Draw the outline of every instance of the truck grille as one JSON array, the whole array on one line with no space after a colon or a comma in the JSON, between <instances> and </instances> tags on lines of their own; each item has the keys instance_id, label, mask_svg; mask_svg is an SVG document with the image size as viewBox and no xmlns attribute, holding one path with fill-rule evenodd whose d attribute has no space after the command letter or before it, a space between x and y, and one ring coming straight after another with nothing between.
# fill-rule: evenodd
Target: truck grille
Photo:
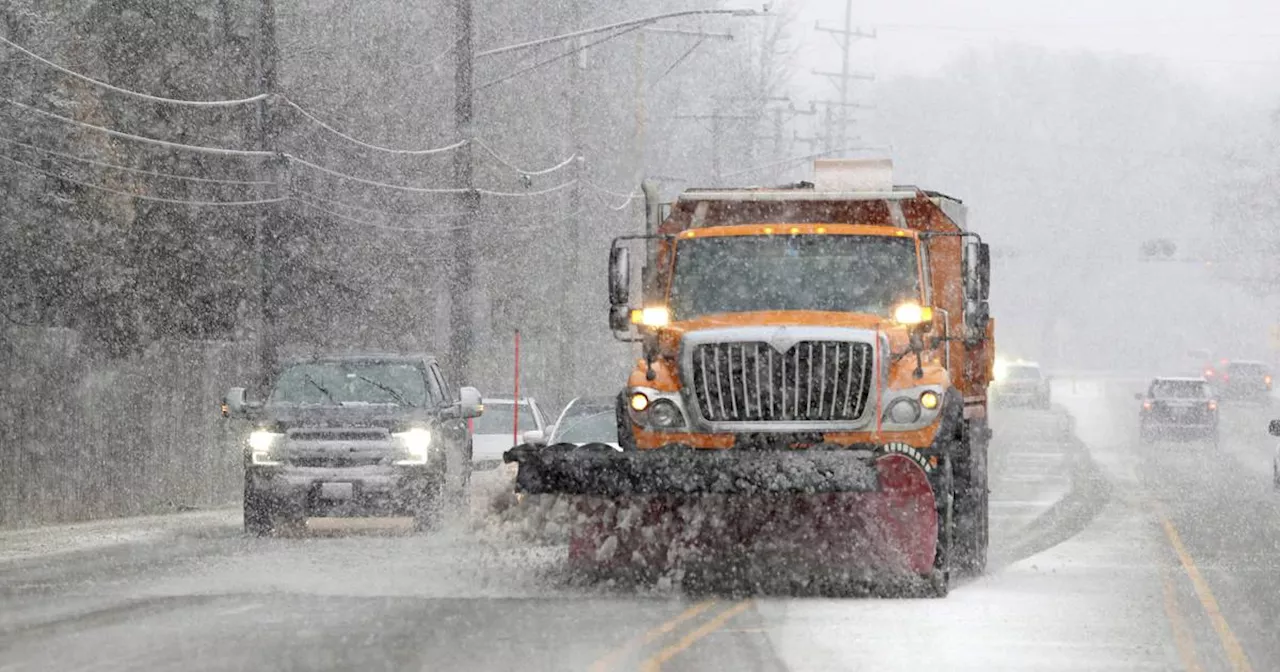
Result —
<instances>
[{"instance_id":1,"label":"truck grille","mask_svg":"<svg viewBox=\"0 0 1280 672\"><path fill-rule=\"evenodd\" d=\"M778 352L766 342L741 342L701 344L694 346L691 361L692 375L685 377L693 382L693 392L704 419L711 422L794 421L852 421L860 418L865 410L871 387L872 349L869 343L837 341L800 341L785 352Z\"/></svg>"},{"instance_id":2,"label":"truck grille","mask_svg":"<svg viewBox=\"0 0 1280 672\"><path fill-rule=\"evenodd\" d=\"M379 456L352 456L348 457L308 455L304 456L295 456L288 459L289 464L300 467L343 468L377 465L383 463L383 458Z\"/></svg>"}]
</instances>

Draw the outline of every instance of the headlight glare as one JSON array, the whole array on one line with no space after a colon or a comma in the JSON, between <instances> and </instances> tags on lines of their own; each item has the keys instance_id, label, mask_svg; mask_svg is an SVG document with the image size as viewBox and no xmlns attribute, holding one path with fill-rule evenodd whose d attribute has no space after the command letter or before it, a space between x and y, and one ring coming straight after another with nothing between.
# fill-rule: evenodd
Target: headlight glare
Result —
<instances>
[{"instance_id":1,"label":"headlight glare","mask_svg":"<svg viewBox=\"0 0 1280 672\"><path fill-rule=\"evenodd\" d=\"M255 430L249 435L248 444L252 450L262 452L269 452L273 445L284 435L266 430Z\"/></svg>"},{"instance_id":2,"label":"headlight glare","mask_svg":"<svg viewBox=\"0 0 1280 672\"><path fill-rule=\"evenodd\" d=\"M416 465L425 464L428 460L429 452L433 442L432 432L424 428L415 428L402 432L393 434L393 437L407 454L407 458L396 462L402 465Z\"/></svg>"},{"instance_id":3,"label":"headlight glare","mask_svg":"<svg viewBox=\"0 0 1280 672\"><path fill-rule=\"evenodd\" d=\"M635 392L630 398L630 405L631 409L637 412L644 412L649 406L649 400L647 396L640 392Z\"/></svg>"},{"instance_id":4,"label":"headlight glare","mask_svg":"<svg viewBox=\"0 0 1280 672\"><path fill-rule=\"evenodd\" d=\"M932 391L926 391L920 395L920 403L926 410L932 410L938 407L940 400L938 394Z\"/></svg>"}]
</instances>

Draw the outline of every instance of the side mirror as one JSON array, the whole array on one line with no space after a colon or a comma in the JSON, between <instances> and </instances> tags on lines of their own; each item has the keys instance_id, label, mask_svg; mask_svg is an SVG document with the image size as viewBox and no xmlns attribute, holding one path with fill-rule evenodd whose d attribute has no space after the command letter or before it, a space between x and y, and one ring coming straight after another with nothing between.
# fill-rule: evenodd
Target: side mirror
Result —
<instances>
[{"instance_id":1,"label":"side mirror","mask_svg":"<svg viewBox=\"0 0 1280 672\"><path fill-rule=\"evenodd\" d=\"M1146 399L1146 395L1143 393L1135 393L1133 397L1137 400L1142 401Z\"/></svg>"},{"instance_id":2,"label":"side mirror","mask_svg":"<svg viewBox=\"0 0 1280 672\"><path fill-rule=\"evenodd\" d=\"M608 284L610 305L615 307L628 305L630 298L631 272L630 268L629 251L626 247L616 246L610 250Z\"/></svg>"},{"instance_id":3,"label":"side mirror","mask_svg":"<svg viewBox=\"0 0 1280 672\"><path fill-rule=\"evenodd\" d=\"M1280 436L1280 420L1272 420L1269 424L1269 433L1273 436Z\"/></svg>"},{"instance_id":4,"label":"side mirror","mask_svg":"<svg viewBox=\"0 0 1280 672\"><path fill-rule=\"evenodd\" d=\"M990 249L988 243L979 243L977 247L977 264L978 298L980 302L985 303L989 300L990 278Z\"/></svg>"},{"instance_id":5,"label":"side mirror","mask_svg":"<svg viewBox=\"0 0 1280 672\"><path fill-rule=\"evenodd\" d=\"M221 413L223 418L240 418L246 416L246 410L248 406L246 388L240 387L235 387L230 389L223 399L221 405Z\"/></svg>"},{"instance_id":6,"label":"side mirror","mask_svg":"<svg viewBox=\"0 0 1280 672\"><path fill-rule=\"evenodd\" d=\"M547 437L543 430L527 430L522 434L521 439L523 443L533 445L545 445Z\"/></svg>"},{"instance_id":7,"label":"side mirror","mask_svg":"<svg viewBox=\"0 0 1280 672\"><path fill-rule=\"evenodd\" d=\"M478 417L483 413L483 408L482 397L479 391L473 387L462 387L460 390L460 400L456 405L458 417L466 419Z\"/></svg>"},{"instance_id":8,"label":"side mirror","mask_svg":"<svg viewBox=\"0 0 1280 672\"><path fill-rule=\"evenodd\" d=\"M631 326L630 308L623 303L622 305L614 305L610 307L609 320L609 325L612 331L619 332L625 332L629 330Z\"/></svg>"}]
</instances>

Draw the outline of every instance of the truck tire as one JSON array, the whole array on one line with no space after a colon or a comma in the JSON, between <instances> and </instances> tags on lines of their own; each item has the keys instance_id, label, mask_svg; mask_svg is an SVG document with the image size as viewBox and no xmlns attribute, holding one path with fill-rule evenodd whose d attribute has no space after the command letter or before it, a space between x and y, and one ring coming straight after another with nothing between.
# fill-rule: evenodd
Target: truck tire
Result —
<instances>
[{"instance_id":1,"label":"truck tire","mask_svg":"<svg viewBox=\"0 0 1280 672\"><path fill-rule=\"evenodd\" d=\"M960 456L953 465L955 486L953 558L952 567L964 575L973 576L981 575L985 571L989 544L989 508L987 448L985 433L980 426L971 428L966 426L955 453Z\"/></svg>"},{"instance_id":2,"label":"truck tire","mask_svg":"<svg viewBox=\"0 0 1280 672\"><path fill-rule=\"evenodd\" d=\"M953 564L953 554L955 550L954 497L955 484L953 466L950 456L946 455L943 460L943 493L938 510L938 537L933 570L926 576L923 597L942 598L949 594L951 571Z\"/></svg>"}]
</instances>

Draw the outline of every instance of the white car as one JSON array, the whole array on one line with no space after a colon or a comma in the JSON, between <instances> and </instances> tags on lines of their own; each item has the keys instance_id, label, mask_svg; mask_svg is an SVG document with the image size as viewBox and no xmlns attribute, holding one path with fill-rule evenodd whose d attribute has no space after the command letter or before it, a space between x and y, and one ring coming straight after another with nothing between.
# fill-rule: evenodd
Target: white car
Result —
<instances>
[{"instance_id":1,"label":"white car","mask_svg":"<svg viewBox=\"0 0 1280 672\"><path fill-rule=\"evenodd\" d=\"M584 444L589 443L602 443L610 446L617 450L621 450L618 438L617 413L617 400L613 397L579 397L572 400L564 409L551 429L550 435L544 443L552 445L560 443Z\"/></svg>"},{"instance_id":2,"label":"white car","mask_svg":"<svg viewBox=\"0 0 1280 672\"><path fill-rule=\"evenodd\" d=\"M535 399L526 397L519 401L518 426L513 398L485 398L484 400L484 413L472 421L471 427L473 447L472 457L473 469L480 470L495 469L502 465L502 453L521 443L544 443L548 427L545 418Z\"/></svg>"},{"instance_id":3,"label":"white car","mask_svg":"<svg viewBox=\"0 0 1280 672\"><path fill-rule=\"evenodd\" d=\"M1027 406L1044 409L1051 408L1050 378L1044 375L1038 363L1018 361L1008 364L992 388L994 401L1000 406Z\"/></svg>"}]
</instances>

